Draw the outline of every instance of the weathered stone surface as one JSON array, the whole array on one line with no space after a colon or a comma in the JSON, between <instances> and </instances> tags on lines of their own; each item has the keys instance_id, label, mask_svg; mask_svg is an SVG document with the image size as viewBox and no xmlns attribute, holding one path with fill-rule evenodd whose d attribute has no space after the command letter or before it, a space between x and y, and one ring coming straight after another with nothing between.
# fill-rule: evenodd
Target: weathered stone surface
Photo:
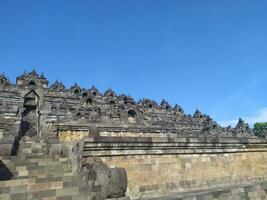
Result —
<instances>
[{"instance_id":1,"label":"weathered stone surface","mask_svg":"<svg viewBox=\"0 0 267 200\"><path fill-rule=\"evenodd\" d=\"M0 99L0 120L1 137L8 135L20 136L27 135L32 136L36 135L59 134L61 140L72 141L87 136L89 131L96 126L99 132L116 132L149 133L156 136L160 133L167 135L191 135L202 134L218 136L243 137L241 138L253 137L252 131L241 119L235 128L225 128L221 127L208 116L197 110L193 116L184 114L183 109L176 104L173 108L165 99L158 105L154 100L144 99L136 103L132 97L123 94L118 96L109 88L103 96L95 87L86 90L79 87L77 83L67 90L62 83L57 81L49 87L48 82L44 76L33 71L29 73L25 73L17 78L16 84L10 84L4 75L1 76Z\"/></svg>"},{"instance_id":2,"label":"weathered stone surface","mask_svg":"<svg viewBox=\"0 0 267 200\"><path fill-rule=\"evenodd\" d=\"M0 144L0 156L11 156L12 154L13 148L13 144Z\"/></svg>"},{"instance_id":3,"label":"weathered stone surface","mask_svg":"<svg viewBox=\"0 0 267 200\"><path fill-rule=\"evenodd\" d=\"M89 136L89 131L60 131L58 135L59 140L64 142L65 141L78 141L85 137Z\"/></svg>"},{"instance_id":4,"label":"weathered stone surface","mask_svg":"<svg viewBox=\"0 0 267 200\"><path fill-rule=\"evenodd\" d=\"M216 199L223 200L227 199L234 200L241 200L245 199L252 200L265 199L267 198L267 194L265 190L264 189L266 185L266 180L265 182L253 183L240 184L228 186L217 187L210 189L206 189L198 190L187 192L182 192L170 195L158 197L159 198L139 198L139 200L194 200L192 199L197 200L199 199L204 200L211 200Z\"/></svg>"},{"instance_id":5,"label":"weathered stone surface","mask_svg":"<svg viewBox=\"0 0 267 200\"><path fill-rule=\"evenodd\" d=\"M127 187L127 176L126 172L123 168L109 167L100 160L102 159L90 158L85 161L85 166L88 171L88 173L89 179L94 181L96 186L100 186L101 188L101 195L104 199L109 198L115 198L124 197Z\"/></svg>"},{"instance_id":6,"label":"weathered stone surface","mask_svg":"<svg viewBox=\"0 0 267 200\"><path fill-rule=\"evenodd\" d=\"M4 75L0 75L0 157L0 199L94 199L98 200L110 198L117 199L129 199L126 194L133 199L150 197L155 198L160 196L180 193L170 199L256 199L265 198L266 184L259 184L260 181L266 180L267 144L265 139L256 136L244 121L240 119L235 128L224 128L215 122L211 117L196 110L193 116L185 114L181 106L177 105L173 107L164 99L160 104L152 100L144 99L137 102L130 96L122 94L118 95L109 88L103 95L93 86L89 89L81 88L76 82L71 88L66 88L62 83L57 81L49 86L48 82L44 76L32 71L18 77L14 85ZM202 190L196 194L179 194L193 190ZM231 189L224 187L231 184L237 184L237 188ZM254 185L239 186L249 181ZM215 186L224 189L213 190ZM212 191L206 193L203 189Z\"/></svg>"},{"instance_id":7,"label":"weathered stone surface","mask_svg":"<svg viewBox=\"0 0 267 200\"><path fill-rule=\"evenodd\" d=\"M127 171L128 183L127 195L134 199L144 197L154 197L163 196L171 193L210 188L232 184L243 183L249 181L256 182L260 180L266 180L267 176L267 169L266 165L267 161L266 146L261 149L253 147L243 147L244 153L238 146L234 147L232 143L229 147L223 145L221 153L217 153L216 148L216 144L213 144L213 148L209 147L208 143L203 145L195 144L195 146L188 143L186 149L183 147L179 148L179 143L176 143L177 150L174 143L150 143L150 145L143 143L124 143L127 138L120 140L117 144L113 137L109 144L98 142L101 139L89 144L85 143L85 147L90 146L91 150L91 156L96 155L101 156L102 161L109 166L115 166L124 168ZM146 138L139 138L139 140L144 142ZM159 137L156 141L160 142ZM232 148L232 152L228 152ZM170 150L163 150L164 148Z\"/></svg>"}]
</instances>

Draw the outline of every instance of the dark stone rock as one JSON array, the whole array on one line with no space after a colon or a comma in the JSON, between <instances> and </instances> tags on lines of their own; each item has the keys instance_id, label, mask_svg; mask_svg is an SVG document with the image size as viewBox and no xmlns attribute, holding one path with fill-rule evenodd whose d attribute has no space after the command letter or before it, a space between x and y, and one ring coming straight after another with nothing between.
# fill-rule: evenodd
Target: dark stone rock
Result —
<instances>
[{"instance_id":1,"label":"dark stone rock","mask_svg":"<svg viewBox=\"0 0 267 200\"><path fill-rule=\"evenodd\" d=\"M121 168L110 168L105 164L102 162L100 158L88 158L85 162L85 166L88 171L88 179L90 180L94 180L97 187L97 185L101 186L101 196L104 198L115 198L124 197L127 189L127 175L125 169Z\"/></svg>"}]
</instances>

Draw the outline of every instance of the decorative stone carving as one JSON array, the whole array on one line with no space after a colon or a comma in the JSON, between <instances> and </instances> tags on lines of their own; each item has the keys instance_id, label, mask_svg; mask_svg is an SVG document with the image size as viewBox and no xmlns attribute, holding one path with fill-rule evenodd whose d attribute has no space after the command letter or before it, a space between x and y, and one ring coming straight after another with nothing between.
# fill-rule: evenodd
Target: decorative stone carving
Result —
<instances>
[{"instance_id":1,"label":"decorative stone carving","mask_svg":"<svg viewBox=\"0 0 267 200\"><path fill-rule=\"evenodd\" d=\"M85 167L87 171L87 175L89 180L93 180L95 185L96 186L100 186L101 188L100 194L99 194L98 198L105 199L116 198L125 197L125 195L127 188L127 175L125 169L121 168L111 168L106 165L100 158L96 158L90 157L83 163L85 163Z\"/></svg>"},{"instance_id":2,"label":"decorative stone carving","mask_svg":"<svg viewBox=\"0 0 267 200\"><path fill-rule=\"evenodd\" d=\"M28 73L24 72L24 74L18 77L17 77L16 81L17 85L23 86L26 87L38 87L47 88L49 83L46 79L43 74L40 76L37 74L35 70L31 71L33 72Z\"/></svg>"},{"instance_id":3,"label":"decorative stone carving","mask_svg":"<svg viewBox=\"0 0 267 200\"><path fill-rule=\"evenodd\" d=\"M193 116L195 118L202 118L203 116L203 115L197 108Z\"/></svg>"},{"instance_id":4,"label":"decorative stone carving","mask_svg":"<svg viewBox=\"0 0 267 200\"><path fill-rule=\"evenodd\" d=\"M100 96L100 93L95 86L92 86L92 87L89 91L90 94L94 96Z\"/></svg>"},{"instance_id":5,"label":"decorative stone carving","mask_svg":"<svg viewBox=\"0 0 267 200\"><path fill-rule=\"evenodd\" d=\"M154 101L149 99L143 99L139 101L138 104L145 108L158 108L158 104Z\"/></svg>"},{"instance_id":6,"label":"decorative stone carving","mask_svg":"<svg viewBox=\"0 0 267 200\"><path fill-rule=\"evenodd\" d=\"M164 98L160 104L161 108L168 110L171 108L169 103L168 103Z\"/></svg>"},{"instance_id":7,"label":"decorative stone carving","mask_svg":"<svg viewBox=\"0 0 267 200\"><path fill-rule=\"evenodd\" d=\"M238 122L235 128L235 129L238 135L239 134L248 135L252 135L252 130L250 129L248 124L244 122L244 120L240 118L239 118Z\"/></svg>"},{"instance_id":8,"label":"decorative stone carving","mask_svg":"<svg viewBox=\"0 0 267 200\"><path fill-rule=\"evenodd\" d=\"M0 74L0 86L3 86L11 84L10 83L6 76L4 74Z\"/></svg>"},{"instance_id":9,"label":"decorative stone carving","mask_svg":"<svg viewBox=\"0 0 267 200\"><path fill-rule=\"evenodd\" d=\"M58 133L58 137L60 141L78 141L87 136L89 136L89 132L87 131L61 131Z\"/></svg>"},{"instance_id":10,"label":"decorative stone carving","mask_svg":"<svg viewBox=\"0 0 267 200\"><path fill-rule=\"evenodd\" d=\"M76 83L74 85L70 87L70 89L73 93L74 94L76 95L80 93L81 91L81 90L80 86Z\"/></svg>"},{"instance_id":11,"label":"decorative stone carving","mask_svg":"<svg viewBox=\"0 0 267 200\"><path fill-rule=\"evenodd\" d=\"M50 89L53 91L64 91L65 89L65 87L63 83L61 82L55 81L55 83L50 86Z\"/></svg>"},{"instance_id":12,"label":"decorative stone carving","mask_svg":"<svg viewBox=\"0 0 267 200\"><path fill-rule=\"evenodd\" d=\"M176 104L175 105L173 109L175 111L181 114L184 114L184 110L183 109L180 105Z\"/></svg>"},{"instance_id":13,"label":"decorative stone carving","mask_svg":"<svg viewBox=\"0 0 267 200\"><path fill-rule=\"evenodd\" d=\"M165 100L161 101L160 106L154 101L149 99L142 99L137 104L132 97L124 94L118 96L109 88L102 97L99 92L94 86L89 90L81 89L76 82L69 90L65 90L65 86L60 82L56 81L48 90L46 86L48 82L43 74L39 76L35 71L28 73L26 72L17 78L17 83L6 87L2 87L2 96L7 98L0 99L0 108L4 117L20 120L22 119L23 112L25 104L25 95L34 90L38 93L38 104L34 104L34 112L36 116L34 124L38 125L36 129L37 133L46 131L47 124L50 124L52 130L57 130L59 123L66 125L70 124L77 128L84 124L90 127L99 126L105 129L105 125L113 131L125 127L149 129L149 132L158 132L167 133L171 130L172 134L202 134L203 131L210 130L218 135L238 135L241 137L249 137L253 135L251 129L245 124L240 121L236 128L223 129L215 122L210 119L208 115L202 114L198 109L193 116L185 114L181 106L176 105L172 108L170 104ZM3 83L7 83L7 78L1 74L0 79ZM21 127L19 122L13 126Z\"/></svg>"},{"instance_id":14,"label":"decorative stone carving","mask_svg":"<svg viewBox=\"0 0 267 200\"><path fill-rule=\"evenodd\" d=\"M104 96L109 97L116 97L116 93L111 89L109 88L104 94Z\"/></svg>"},{"instance_id":15,"label":"decorative stone carving","mask_svg":"<svg viewBox=\"0 0 267 200\"><path fill-rule=\"evenodd\" d=\"M123 94L119 96L118 95L118 100L122 102L123 104L129 106L137 104L136 103L132 97L130 96L128 96Z\"/></svg>"}]
</instances>

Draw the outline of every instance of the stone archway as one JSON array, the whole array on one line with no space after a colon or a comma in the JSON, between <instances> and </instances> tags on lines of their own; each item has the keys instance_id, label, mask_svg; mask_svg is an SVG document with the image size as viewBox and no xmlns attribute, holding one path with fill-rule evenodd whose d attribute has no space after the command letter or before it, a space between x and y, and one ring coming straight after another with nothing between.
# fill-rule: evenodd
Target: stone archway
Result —
<instances>
[{"instance_id":1,"label":"stone archway","mask_svg":"<svg viewBox=\"0 0 267 200\"><path fill-rule=\"evenodd\" d=\"M38 134L38 130L39 122L38 124L39 119L38 108L39 101L39 97L35 91L33 90L32 90L26 94L24 100L24 110L22 114L22 118L20 134L22 137L26 135L29 136L34 136Z\"/></svg>"},{"instance_id":2,"label":"stone archway","mask_svg":"<svg viewBox=\"0 0 267 200\"><path fill-rule=\"evenodd\" d=\"M136 119L136 114L137 116L136 111L132 110L129 110L127 114L128 114L128 122L132 124L136 123L137 122Z\"/></svg>"}]
</instances>

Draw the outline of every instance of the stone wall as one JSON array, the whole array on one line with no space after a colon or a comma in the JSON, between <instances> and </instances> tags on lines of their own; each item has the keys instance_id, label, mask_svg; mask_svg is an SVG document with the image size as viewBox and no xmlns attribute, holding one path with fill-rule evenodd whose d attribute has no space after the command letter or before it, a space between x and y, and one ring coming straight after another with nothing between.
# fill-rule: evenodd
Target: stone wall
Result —
<instances>
[{"instance_id":1,"label":"stone wall","mask_svg":"<svg viewBox=\"0 0 267 200\"><path fill-rule=\"evenodd\" d=\"M233 184L240 184L265 180L267 176L267 168L266 164L267 160L266 143L259 141L255 141L248 144L237 139L221 138L212 142L203 140L201 141L197 138L173 138L168 140L168 138L117 138L99 137L97 138L86 138L84 141L84 157L93 156L99 156L103 162L110 166L122 167L126 170L128 178L128 184L127 195L133 199L149 197L158 197L179 192L192 191L202 189L210 189L216 187L222 187ZM219 139L224 142L218 143ZM185 147L185 141L188 142Z\"/></svg>"},{"instance_id":2,"label":"stone wall","mask_svg":"<svg viewBox=\"0 0 267 200\"><path fill-rule=\"evenodd\" d=\"M267 177L267 152L250 152L248 153L213 154L174 155L148 155L128 156L102 157L103 161L110 166L115 166L125 168L127 172L128 180L128 195L133 198L142 197L156 197L161 196L175 192L181 192L191 190L210 188L218 186L223 186L229 184L236 184L254 180L261 180Z\"/></svg>"},{"instance_id":3,"label":"stone wall","mask_svg":"<svg viewBox=\"0 0 267 200\"><path fill-rule=\"evenodd\" d=\"M60 131L58 135L59 140L62 141L78 141L87 136L89 136L89 131Z\"/></svg>"},{"instance_id":4,"label":"stone wall","mask_svg":"<svg viewBox=\"0 0 267 200\"><path fill-rule=\"evenodd\" d=\"M213 121L211 117L197 110L193 115L185 114L182 108L178 105L172 107L165 99L159 104L152 100L144 99L137 102L130 96L122 94L117 95L109 88L103 95L94 87L87 89L80 88L77 83L67 89L62 83L56 82L50 85L48 81L43 74L39 75L33 70L32 72L23 74L16 79L16 83L11 83L5 75L0 75L0 128L2 119L9 121L3 123L7 128L4 134L20 137L25 135L32 136L32 135L45 136L54 134L61 130L62 126L75 128L75 131L80 131L84 124L90 129L93 127L99 127L103 133L107 130L110 134L113 130L115 136L121 136L120 129L127 129L127 137L142 137L143 134L148 137L152 137L155 130L172 137L178 134L192 135L205 133L206 134L215 135L249 137L253 136L253 132L244 121L240 120L235 128L225 128ZM68 140L74 140L67 136ZM139 130L139 134L134 130Z\"/></svg>"},{"instance_id":5,"label":"stone wall","mask_svg":"<svg viewBox=\"0 0 267 200\"><path fill-rule=\"evenodd\" d=\"M248 181L258 181L265 178L267 171L265 166L267 154L267 145L266 140L255 135L246 123L240 119L235 128L229 127L222 127L205 114L197 110L193 115L185 114L182 108L177 105L173 107L164 100L159 104L150 99L144 99L137 102L132 97L123 94L117 95L109 88L103 95L94 87L87 89L81 88L76 84L67 89L62 83L56 82L50 86L44 76L34 71L20 75L13 85L4 75L0 75L0 156L17 155L16 160L23 145L27 140L39 143L39 139L48 144L50 148L40 149L35 153L42 159L44 155L39 155L39 151L48 151L52 155L57 154L66 156L71 164L73 174L82 171L89 157L97 157L103 161L112 168L112 166L125 168L128 176L128 195L133 198L161 196L167 194L192 190L210 188L232 184L239 184ZM64 145L58 143L57 139L59 139Z\"/></svg>"}]
</instances>

